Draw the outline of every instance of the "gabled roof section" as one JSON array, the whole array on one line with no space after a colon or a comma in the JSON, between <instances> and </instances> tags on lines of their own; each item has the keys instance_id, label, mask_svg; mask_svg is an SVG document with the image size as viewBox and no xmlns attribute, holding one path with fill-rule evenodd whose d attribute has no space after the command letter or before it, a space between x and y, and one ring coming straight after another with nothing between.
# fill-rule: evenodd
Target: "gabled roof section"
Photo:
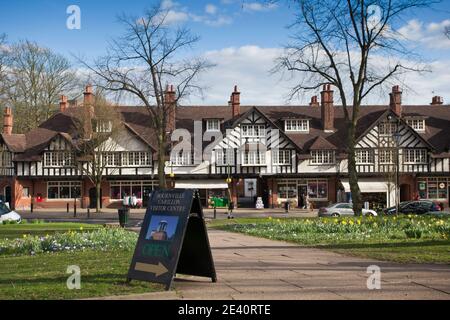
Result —
<instances>
[{"instance_id":1,"label":"gabled roof section","mask_svg":"<svg viewBox=\"0 0 450 320\"><path fill-rule=\"evenodd\" d=\"M388 109L383 113L360 135L359 136L356 140L356 142L358 142L369 132L376 126L385 119L389 116L390 116L395 119L401 123L418 139L434 151L436 148L430 143L426 140L417 132L408 125L405 120L401 118L395 113L392 110Z\"/></svg>"},{"instance_id":2,"label":"gabled roof section","mask_svg":"<svg viewBox=\"0 0 450 320\"><path fill-rule=\"evenodd\" d=\"M268 123L274 128L278 130L279 130L279 134L285 138L299 151L302 149L279 127L279 126L268 117L260 110L256 107L254 106L244 113L242 114L237 118L232 120L232 123L231 128L234 128L245 119L252 113L255 112L258 114Z\"/></svg>"},{"instance_id":3,"label":"gabled roof section","mask_svg":"<svg viewBox=\"0 0 450 320\"><path fill-rule=\"evenodd\" d=\"M12 134L10 135L4 134L2 132L1 136L2 140L7 147L10 152L17 153L24 152L26 147L26 136L23 134Z\"/></svg>"},{"instance_id":4,"label":"gabled roof section","mask_svg":"<svg viewBox=\"0 0 450 320\"><path fill-rule=\"evenodd\" d=\"M318 136L313 142L309 149L312 150L337 150L337 147L324 138L325 137Z\"/></svg>"}]
</instances>

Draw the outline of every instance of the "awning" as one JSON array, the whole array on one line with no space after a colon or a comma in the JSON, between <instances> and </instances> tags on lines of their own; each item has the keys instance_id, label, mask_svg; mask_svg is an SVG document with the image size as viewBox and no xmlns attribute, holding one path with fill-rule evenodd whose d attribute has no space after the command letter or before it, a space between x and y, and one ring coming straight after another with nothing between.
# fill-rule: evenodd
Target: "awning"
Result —
<instances>
[{"instance_id":1,"label":"awning","mask_svg":"<svg viewBox=\"0 0 450 320\"><path fill-rule=\"evenodd\" d=\"M226 189L228 188L228 184L223 180L185 180L181 181L177 181L175 182L175 186L176 188L185 189Z\"/></svg>"},{"instance_id":2,"label":"awning","mask_svg":"<svg viewBox=\"0 0 450 320\"><path fill-rule=\"evenodd\" d=\"M358 184L361 192L364 193L385 193L388 191L388 187L387 182L383 181L359 181ZM345 192L351 192L350 187L349 181L347 180L341 180L343 187L344 185Z\"/></svg>"}]
</instances>

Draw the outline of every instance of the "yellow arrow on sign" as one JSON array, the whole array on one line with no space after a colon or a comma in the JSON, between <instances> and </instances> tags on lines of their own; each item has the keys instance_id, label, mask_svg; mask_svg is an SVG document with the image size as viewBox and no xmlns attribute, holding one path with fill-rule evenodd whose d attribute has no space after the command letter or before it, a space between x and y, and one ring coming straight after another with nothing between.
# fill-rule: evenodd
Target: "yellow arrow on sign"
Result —
<instances>
[{"instance_id":1,"label":"yellow arrow on sign","mask_svg":"<svg viewBox=\"0 0 450 320\"><path fill-rule=\"evenodd\" d=\"M160 262L159 261L158 265L149 264L137 262L135 266L135 270L138 271L152 273L154 273L156 277L158 277L168 272L168 269Z\"/></svg>"}]
</instances>

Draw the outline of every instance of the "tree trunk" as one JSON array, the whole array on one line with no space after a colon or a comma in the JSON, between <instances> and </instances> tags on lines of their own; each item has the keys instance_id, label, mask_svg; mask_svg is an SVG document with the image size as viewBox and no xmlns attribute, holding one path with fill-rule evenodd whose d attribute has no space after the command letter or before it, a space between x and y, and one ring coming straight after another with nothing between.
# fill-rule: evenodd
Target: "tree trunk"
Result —
<instances>
[{"instance_id":1,"label":"tree trunk","mask_svg":"<svg viewBox=\"0 0 450 320\"><path fill-rule=\"evenodd\" d=\"M362 206L360 189L358 183L358 174L356 166L355 151L355 126L350 122L348 133L348 167L349 181L352 198L353 205L353 209L356 215L358 216L362 214Z\"/></svg>"},{"instance_id":2,"label":"tree trunk","mask_svg":"<svg viewBox=\"0 0 450 320\"><path fill-rule=\"evenodd\" d=\"M101 201L101 182L96 182L96 213L100 213Z\"/></svg>"},{"instance_id":3,"label":"tree trunk","mask_svg":"<svg viewBox=\"0 0 450 320\"><path fill-rule=\"evenodd\" d=\"M165 134L161 132L158 136L158 149L159 147L158 154L158 172L159 186L161 190L167 189L166 181L165 168L165 159L166 147Z\"/></svg>"}]
</instances>

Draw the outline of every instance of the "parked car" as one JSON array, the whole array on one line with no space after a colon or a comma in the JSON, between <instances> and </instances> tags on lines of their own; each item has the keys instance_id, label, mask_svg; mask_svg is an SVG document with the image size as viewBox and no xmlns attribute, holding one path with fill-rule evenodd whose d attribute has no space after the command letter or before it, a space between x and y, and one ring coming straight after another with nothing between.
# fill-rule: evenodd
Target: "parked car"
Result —
<instances>
[{"instance_id":1,"label":"parked car","mask_svg":"<svg viewBox=\"0 0 450 320\"><path fill-rule=\"evenodd\" d=\"M448 212L442 211L440 205L430 200L419 200L417 201L409 201L400 203L399 208L399 214L415 214L419 215L428 214L448 214ZM385 214L392 215L398 212L395 206L384 210Z\"/></svg>"},{"instance_id":2,"label":"parked car","mask_svg":"<svg viewBox=\"0 0 450 320\"><path fill-rule=\"evenodd\" d=\"M21 221L21 216L17 213L16 212L11 210L6 204L1 201L0 202L0 224L4 222L2 221L14 221L18 223L22 222Z\"/></svg>"},{"instance_id":3,"label":"parked car","mask_svg":"<svg viewBox=\"0 0 450 320\"><path fill-rule=\"evenodd\" d=\"M318 213L319 217L325 217L329 216L333 217L346 216L353 216L355 215L353 209L353 204L349 203L337 203L326 207L320 208ZM363 209L362 212L364 216L377 216L377 213L373 210L371 210Z\"/></svg>"}]
</instances>

